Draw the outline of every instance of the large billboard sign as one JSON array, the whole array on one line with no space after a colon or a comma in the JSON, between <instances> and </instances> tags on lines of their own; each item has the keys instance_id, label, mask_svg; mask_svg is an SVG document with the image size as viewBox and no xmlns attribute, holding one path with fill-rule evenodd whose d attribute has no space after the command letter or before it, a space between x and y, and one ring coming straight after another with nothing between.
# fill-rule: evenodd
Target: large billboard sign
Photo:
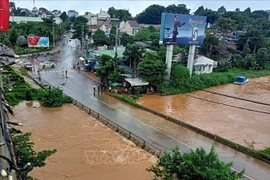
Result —
<instances>
[{"instance_id":1,"label":"large billboard sign","mask_svg":"<svg viewBox=\"0 0 270 180\"><path fill-rule=\"evenodd\" d=\"M49 37L45 37L33 36L28 36L28 47L49 47Z\"/></svg>"},{"instance_id":2,"label":"large billboard sign","mask_svg":"<svg viewBox=\"0 0 270 180\"><path fill-rule=\"evenodd\" d=\"M9 29L10 8L9 0L0 0L0 31L8 31Z\"/></svg>"},{"instance_id":3,"label":"large billboard sign","mask_svg":"<svg viewBox=\"0 0 270 180\"><path fill-rule=\"evenodd\" d=\"M187 15L168 13L162 13L161 25L160 34L160 44L169 45L176 45L174 44L183 45L202 45L205 33L206 21L206 17L202 16L197 16Z\"/></svg>"}]
</instances>

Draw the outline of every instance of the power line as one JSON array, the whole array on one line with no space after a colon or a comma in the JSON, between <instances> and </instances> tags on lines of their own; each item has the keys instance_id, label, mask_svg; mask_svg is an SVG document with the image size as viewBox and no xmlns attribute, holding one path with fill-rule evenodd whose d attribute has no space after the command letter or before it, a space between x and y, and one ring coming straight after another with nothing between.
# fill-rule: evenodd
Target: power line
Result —
<instances>
[{"instance_id":1,"label":"power line","mask_svg":"<svg viewBox=\"0 0 270 180\"><path fill-rule=\"evenodd\" d=\"M186 87L187 87L197 90L207 92L213 94L222 96L230 98L239 100L248 102L262 105L269 106L270 106L270 104L268 103L261 102L248 99L234 96L221 93L211 91L203 89L199 89L192 86L181 83L177 83Z\"/></svg>"},{"instance_id":2,"label":"power line","mask_svg":"<svg viewBox=\"0 0 270 180\"><path fill-rule=\"evenodd\" d=\"M186 96L189 96L193 98L209 102L216 104L218 104L234 108L245 110L249 111L254 112L265 114L270 114L270 112L261 111L247 108L240 107L238 106L230 105L223 103L213 101L198 97L186 94L188 95Z\"/></svg>"}]
</instances>

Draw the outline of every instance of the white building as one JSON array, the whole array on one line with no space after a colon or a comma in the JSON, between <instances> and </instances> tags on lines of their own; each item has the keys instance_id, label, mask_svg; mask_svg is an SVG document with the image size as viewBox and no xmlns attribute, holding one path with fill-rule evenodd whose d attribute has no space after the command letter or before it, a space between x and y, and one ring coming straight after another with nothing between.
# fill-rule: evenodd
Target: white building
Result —
<instances>
[{"instance_id":1,"label":"white building","mask_svg":"<svg viewBox=\"0 0 270 180\"><path fill-rule=\"evenodd\" d=\"M76 17L80 14L76 11L74 10L69 10L67 14L69 17L73 17L72 16Z\"/></svg>"},{"instance_id":2,"label":"white building","mask_svg":"<svg viewBox=\"0 0 270 180\"><path fill-rule=\"evenodd\" d=\"M19 16L10 16L10 20L8 21L13 22L19 23L34 22L45 22L42 19L42 17L35 17ZM58 24L60 24L62 21L60 17L55 17L54 20L55 18L55 23Z\"/></svg>"},{"instance_id":3,"label":"white building","mask_svg":"<svg viewBox=\"0 0 270 180\"><path fill-rule=\"evenodd\" d=\"M195 74L199 74L212 73L213 72L213 68L217 67L217 62L209 58L203 56L199 56L198 58L194 60L194 72Z\"/></svg>"}]
</instances>

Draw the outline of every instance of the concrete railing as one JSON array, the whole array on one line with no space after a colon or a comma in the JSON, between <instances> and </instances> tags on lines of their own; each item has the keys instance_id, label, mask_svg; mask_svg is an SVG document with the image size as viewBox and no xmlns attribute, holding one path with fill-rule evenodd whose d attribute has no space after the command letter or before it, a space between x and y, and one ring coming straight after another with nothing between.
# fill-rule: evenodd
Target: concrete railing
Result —
<instances>
[{"instance_id":1,"label":"concrete railing","mask_svg":"<svg viewBox=\"0 0 270 180\"><path fill-rule=\"evenodd\" d=\"M162 152L162 150L149 142L148 142L142 138L126 129L123 127L115 123L102 115L83 104L74 99L71 100L73 100L72 103L77 107L81 109L96 119L119 134L135 143L137 146L147 151L152 154L158 154Z\"/></svg>"},{"instance_id":2,"label":"concrete railing","mask_svg":"<svg viewBox=\"0 0 270 180\"><path fill-rule=\"evenodd\" d=\"M220 143L230 147L255 158L270 164L270 156L244 146L229 140L217 135L211 133L199 128L187 123L175 118L168 116L156 111L146 107L142 106L138 104L131 103L127 101L124 101L136 107L151 113L165 119L176 124L189 129L195 132L212 139ZM123 99L122 99L117 96L113 94L110 94L111 96L123 101Z\"/></svg>"}]
</instances>

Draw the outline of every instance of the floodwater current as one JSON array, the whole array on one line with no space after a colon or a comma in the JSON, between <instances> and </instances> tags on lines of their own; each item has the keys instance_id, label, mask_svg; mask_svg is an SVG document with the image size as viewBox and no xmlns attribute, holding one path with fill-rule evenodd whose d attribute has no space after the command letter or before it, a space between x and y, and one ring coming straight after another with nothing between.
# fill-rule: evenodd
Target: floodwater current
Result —
<instances>
[{"instance_id":1,"label":"floodwater current","mask_svg":"<svg viewBox=\"0 0 270 180\"><path fill-rule=\"evenodd\" d=\"M45 108L39 105L39 102L23 102L13 108L15 116L10 118L16 121L21 122L25 125L20 129L24 132L31 132L32 136L31 140L35 143L34 149L37 151L53 149L57 149L57 152L46 160L46 167L34 168L30 175L41 180L63 180L67 179L78 180L103 180L111 179L124 180L129 179L133 180L144 179L151 179L152 174L144 170L155 162L155 158L143 150L136 146L130 141L116 133L81 110L71 104L66 104L59 108Z\"/></svg>"},{"instance_id":2,"label":"floodwater current","mask_svg":"<svg viewBox=\"0 0 270 180\"><path fill-rule=\"evenodd\" d=\"M140 104L156 111L186 122L215 134L216 134L245 146L257 149L263 149L266 147L270 147L270 76L258 78L250 79L249 82L243 85L239 85L231 84L213 87L207 89L208 91L215 92L246 99L265 103L269 105L263 105L240 100L202 91L198 91L186 94L174 95L167 96L151 95L143 96L139 101Z\"/></svg>"}]
</instances>

